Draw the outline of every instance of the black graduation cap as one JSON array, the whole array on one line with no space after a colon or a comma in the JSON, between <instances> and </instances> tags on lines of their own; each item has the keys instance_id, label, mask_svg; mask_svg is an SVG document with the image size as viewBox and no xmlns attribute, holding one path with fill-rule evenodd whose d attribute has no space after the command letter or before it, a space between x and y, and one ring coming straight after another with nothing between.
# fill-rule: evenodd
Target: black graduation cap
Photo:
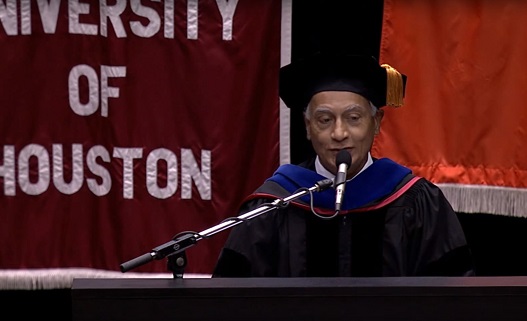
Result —
<instances>
[{"instance_id":1,"label":"black graduation cap","mask_svg":"<svg viewBox=\"0 0 527 321\"><path fill-rule=\"evenodd\" d=\"M377 107L389 106L398 107L402 106L406 81L406 76L387 64L380 65L373 56L342 54L317 53L305 59L295 61L281 68L279 79L279 95L287 106L292 109L305 109L311 98L315 94L322 91L350 91L361 95L368 99Z\"/></svg>"}]
</instances>

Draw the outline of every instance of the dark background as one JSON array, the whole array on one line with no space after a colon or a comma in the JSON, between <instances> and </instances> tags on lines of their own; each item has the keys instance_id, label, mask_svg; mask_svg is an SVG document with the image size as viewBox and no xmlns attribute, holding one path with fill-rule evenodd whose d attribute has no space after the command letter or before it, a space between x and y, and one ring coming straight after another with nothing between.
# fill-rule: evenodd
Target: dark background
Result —
<instances>
[{"instance_id":1,"label":"dark background","mask_svg":"<svg viewBox=\"0 0 527 321\"><path fill-rule=\"evenodd\" d=\"M342 1L330 0L307 1L303 0L294 0L292 22L292 61L315 51L335 50L379 56L383 6L383 0ZM527 243L527 219L482 213L458 213L474 255L477 276L512 276L527 275L527 264L523 257L523 252ZM71 320L71 306L70 289L59 289L57 290L36 290L32 291L18 290L0 291L0 306L5 311L16 313L16 319L37 318L59 320ZM313 152L306 138L301 114L291 113L291 163L298 163Z\"/></svg>"}]
</instances>

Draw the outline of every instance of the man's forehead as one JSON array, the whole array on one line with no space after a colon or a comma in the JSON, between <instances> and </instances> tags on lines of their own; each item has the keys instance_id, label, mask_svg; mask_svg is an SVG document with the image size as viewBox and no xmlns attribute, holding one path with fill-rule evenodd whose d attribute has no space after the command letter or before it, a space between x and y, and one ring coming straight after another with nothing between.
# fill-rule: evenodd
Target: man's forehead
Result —
<instances>
[{"instance_id":1,"label":"man's forehead","mask_svg":"<svg viewBox=\"0 0 527 321\"><path fill-rule=\"evenodd\" d=\"M345 106L345 107L350 106L369 106L370 102L367 98L359 94L347 91L324 91L314 94L311 98L311 104L320 105L327 104Z\"/></svg>"}]
</instances>

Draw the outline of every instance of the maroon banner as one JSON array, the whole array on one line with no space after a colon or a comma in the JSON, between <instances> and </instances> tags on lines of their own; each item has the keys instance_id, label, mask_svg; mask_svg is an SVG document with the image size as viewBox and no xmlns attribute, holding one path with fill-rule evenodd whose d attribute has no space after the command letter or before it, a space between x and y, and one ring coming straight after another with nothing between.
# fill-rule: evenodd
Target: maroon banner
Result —
<instances>
[{"instance_id":1,"label":"maroon banner","mask_svg":"<svg viewBox=\"0 0 527 321\"><path fill-rule=\"evenodd\" d=\"M73 267L118 270L121 263L148 252L184 231L201 231L220 223L224 218L239 215L236 211L242 198L254 190L279 164L279 104L277 84L280 61L280 0L138 1L54 1L0 0L0 191L0 269L11 269ZM227 233L222 232L187 250L189 262L186 272L210 273ZM159 260L140 267L135 272L167 272L166 262Z\"/></svg>"}]
</instances>

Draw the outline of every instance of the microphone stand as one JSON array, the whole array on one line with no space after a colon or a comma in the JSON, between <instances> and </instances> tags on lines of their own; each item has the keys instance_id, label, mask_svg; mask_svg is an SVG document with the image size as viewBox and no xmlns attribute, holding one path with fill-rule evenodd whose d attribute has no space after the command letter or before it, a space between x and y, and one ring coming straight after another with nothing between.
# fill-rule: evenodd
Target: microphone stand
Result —
<instances>
[{"instance_id":1,"label":"microphone stand","mask_svg":"<svg viewBox=\"0 0 527 321\"><path fill-rule=\"evenodd\" d=\"M333 185L333 180L329 179L325 179L317 182L311 188L301 188L291 195L284 198L279 198L270 203L266 203L252 210L231 219L227 219L216 225L198 233L192 232L183 233L181 236L176 235L173 240L156 247L149 252L121 264L120 268L123 273L154 260L159 260L168 257L168 267L173 273L174 278L182 278L187 262L185 250L193 246L199 241L249 220L278 208L284 208L288 206L291 201L313 192L319 192L325 190Z\"/></svg>"}]
</instances>

